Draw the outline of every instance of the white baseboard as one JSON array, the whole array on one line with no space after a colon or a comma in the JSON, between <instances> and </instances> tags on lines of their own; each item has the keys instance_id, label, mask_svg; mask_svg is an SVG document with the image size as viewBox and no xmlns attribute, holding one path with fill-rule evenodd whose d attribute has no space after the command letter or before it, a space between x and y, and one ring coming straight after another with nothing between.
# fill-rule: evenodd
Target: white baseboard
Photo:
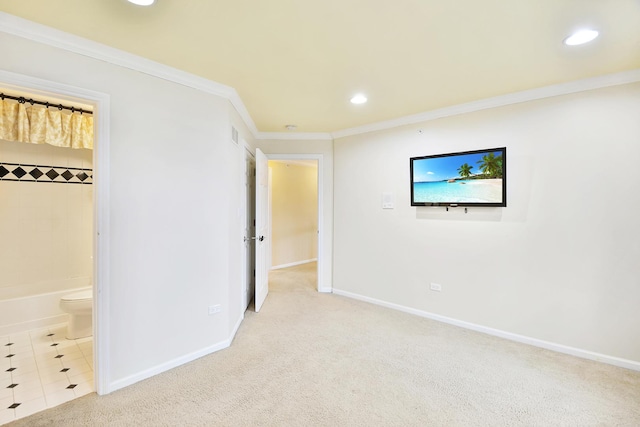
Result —
<instances>
[{"instance_id":1,"label":"white baseboard","mask_svg":"<svg viewBox=\"0 0 640 427\"><path fill-rule=\"evenodd\" d=\"M241 324L244 319L244 312L242 312L232 331L228 340L230 345L233 341Z\"/></svg>"},{"instance_id":2,"label":"white baseboard","mask_svg":"<svg viewBox=\"0 0 640 427\"><path fill-rule=\"evenodd\" d=\"M602 354L563 345L491 328L476 324L447 317L432 313L396 304L337 289L333 289L334 294L343 296L415 315L467 329L510 340L582 358L596 361L632 370L636 371L640 371L640 362Z\"/></svg>"},{"instance_id":3,"label":"white baseboard","mask_svg":"<svg viewBox=\"0 0 640 427\"><path fill-rule=\"evenodd\" d=\"M112 382L108 388L107 394L138 382L187 363L207 355L229 347L232 339L228 339L221 342L161 364L125 378Z\"/></svg>"},{"instance_id":4,"label":"white baseboard","mask_svg":"<svg viewBox=\"0 0 640 427\"><path fill-rule=\"evenodd\" d=\"M283 264L271 267L271 270L281 269L295 266L317 261L317 257L312 259L304 260L286 264Z\"/></svg>"},{"instance_id":5,"label":"white baseboard","mask_svg":"<svg viewBox=\"0 0 640 427\"><path fill-rule=\"evenodd\" d=\"M156 375L187 363L197 359L229 347L231 344L244 318L243 312L234 326L228 339L203 349L172 360L141 372L111 383L106 393L110 393Z\"/></svg>"},{"instance_id":6,"label":"white baseboard","mask_svg":"<svg viewBox=\"0 0 640 427\"><path fill-rule=\"evenodd\" d=\"M323 293L332 293L333 291L334 290L330 287L322 287L318 289L318 292Z\"/></svg>"}]
</instances>

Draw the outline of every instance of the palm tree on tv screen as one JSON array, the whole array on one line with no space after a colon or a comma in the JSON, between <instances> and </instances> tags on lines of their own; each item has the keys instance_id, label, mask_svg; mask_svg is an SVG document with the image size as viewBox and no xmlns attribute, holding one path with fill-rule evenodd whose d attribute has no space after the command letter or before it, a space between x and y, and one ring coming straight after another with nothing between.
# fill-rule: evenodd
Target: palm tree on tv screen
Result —
<instances>
[{"instance_id":1,"label":"palm tree on tv screen","mask_svg":"<svg viewBox=\"0 0 640 427\"><path fill-rule=\"evenodd\" d=\"M503 159L502 155L496 156L493 152L487 154L483 156L481 160L476 163L480 163L479 168L487 178L502 178L503 163Z\"/></svg>"},{"instance_id":2,"label":"palm tree on tv screen","mask_svg":"<svg viewBox=\"0 0 640 427\"><path fill-rule=\"evenodd\" d=\"M471 166L466 163L462 164L458 170L458 171L461 177L466 178L468 178L471 174L471 168L472 170L473 166Z\"/></svg>"}]
</instances>

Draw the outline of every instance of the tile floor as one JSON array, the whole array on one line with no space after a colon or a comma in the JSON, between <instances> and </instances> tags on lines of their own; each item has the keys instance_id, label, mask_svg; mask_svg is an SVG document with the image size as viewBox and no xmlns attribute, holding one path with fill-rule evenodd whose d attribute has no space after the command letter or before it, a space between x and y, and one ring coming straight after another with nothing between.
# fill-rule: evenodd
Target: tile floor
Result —
<instances>
[{"instance_id":1,"label":"tile floor","mask_svg":"<svg viewBox=\"0 0 640 427\"><path fill-rule=\"evenodd\" d=\"M93 337L69 341L65 337L66 323L50 327L0 337L0 425L60 404L94 391L93 380Z\"/></svg>"}]
</instances>

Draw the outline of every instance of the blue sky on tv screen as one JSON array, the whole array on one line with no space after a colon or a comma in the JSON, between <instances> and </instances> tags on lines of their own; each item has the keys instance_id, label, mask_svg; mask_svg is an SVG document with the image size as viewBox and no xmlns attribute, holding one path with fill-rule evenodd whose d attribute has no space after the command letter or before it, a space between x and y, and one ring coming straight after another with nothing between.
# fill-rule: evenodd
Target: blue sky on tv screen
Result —
<instances>
[{"instance_id":1,"label":"blue sky on tv screen","mask_svg":"<svg viewBox=\"0 0 640 427\"><path fill-rule=\"evenodd\" d=\"M414 160L413 167L413 174L414 182L426 182L441 181L460 177L458 170L460 166L466 163L472 166L471 173L476 174L481 173L480 167L481 163L477 163L486 155L491 152L483 152L481 153L456 155L443 157ZM500 155L501 151L493 151L496 157Z\"/></svg>"}]
</instances>

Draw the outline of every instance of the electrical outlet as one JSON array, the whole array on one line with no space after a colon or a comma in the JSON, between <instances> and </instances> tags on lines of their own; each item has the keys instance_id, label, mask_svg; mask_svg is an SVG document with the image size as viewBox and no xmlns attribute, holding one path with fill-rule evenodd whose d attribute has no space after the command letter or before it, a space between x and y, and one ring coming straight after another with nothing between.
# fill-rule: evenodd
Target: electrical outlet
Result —
<instances>
[{"instance_id":1,"label":"electrical outlet","mask_svg":"<svg viewBox=\"0 0 640 427\"><path fill-rule=\"evenodd\" d=\"M221 312L221 305L219 304L215 305L213 305L209 306L208 310L208 314L211 315L213 315Z\"/></svg>"},{"instance_id":2,"label":"electrical outlet","mask_svg":"<svg viewBox=\"0 0 640 427\"><path fill-rule=\"evenodd\" d=\"M434 291L440 292L442 290L442 286L440 284L432 283L430 284L430 288L433 292Z\"/></svg>"}]
</instances>

